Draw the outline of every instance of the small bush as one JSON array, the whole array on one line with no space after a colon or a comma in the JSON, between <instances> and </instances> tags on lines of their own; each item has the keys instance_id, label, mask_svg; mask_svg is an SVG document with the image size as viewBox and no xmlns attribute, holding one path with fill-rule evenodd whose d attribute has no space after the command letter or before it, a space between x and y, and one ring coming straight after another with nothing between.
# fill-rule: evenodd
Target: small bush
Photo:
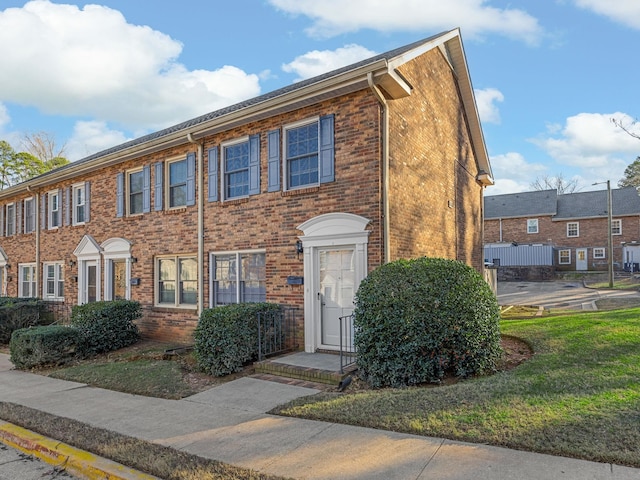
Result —
<instances>
[{"instance_id":1,"label":"small bush","mask_svg":"<svg viewBox=\"0 0 640 480\"><path fill-rule=\"evenodd\" d=\"M80 353L85 356L89 356L119 349L136 343L140 337L138 328L133 321L142 316L140 303L135 301L118 300L95 302L73 306L71 317L71 325L80 332L82 342Z\"/></svg>"},{"instance_id":2,"label":"small bush","mask_svg":"<svg viewBox=\"0 0 640 480\"><path fill-rule=\"evenodd\" d=\"M203 310L195 334L194 352L200 369L214 376L221 376L240 371L246 362L256 359L258 355L258 332L257 317L259 312L272 312L280 309L280 305L267 303L247 303L229 305Z\"/></svg>"},{"instance_id":3,"label":"small bush","mask_svg":"<svg viewBox=\"0 0 640 480\"><path fill-rule=\"evenodd\" d=\"M0 344L8 344L11 338L12 333L16 330L33 326L50 324L53 320L42 301L35 298L0 297Z\"/></svg>"},{"instance_id":4,"label":"small bush","mask_svg":"<svg viewBox=\"0 0 640 480\"><path fill-rule=\"evenodd\" d=\"M17 368L31 368L40 366L61 364L75 357L78 347L81 342L80 332L74 328L57 325L51 325L21 329L14 331L10 341L10 359Z\"/></svg>"},{"instance_id":5,"label":"small bush","mask_svg":"<svg viewBox=\"0 0 640 480\"><path fill-rule=\"evenodd\" d=\"M499 309L496 298L489 286L474 269L458 261L433 258L421 258L413 260L401 260L386 264L373 271L361 284L357 292L354 319L355 330L354 341L358 354L358 364L362 377L374 387L390 386L395 387L440 381L445 375L468 376L493 370L501 354L499 324Z\"/></svg>"}]
</instances>

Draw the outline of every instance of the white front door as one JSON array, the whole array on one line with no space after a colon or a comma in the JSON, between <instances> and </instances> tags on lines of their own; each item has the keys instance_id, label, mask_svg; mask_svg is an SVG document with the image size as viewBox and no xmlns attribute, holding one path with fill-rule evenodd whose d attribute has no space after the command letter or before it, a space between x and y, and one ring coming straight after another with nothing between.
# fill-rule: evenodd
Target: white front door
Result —
<instances>
[{"instance_id":1,"label":"white front door","mask_svg":"<svg viewBox=\"0 0 640 480\"><path fill-rule=\"evenodd\" d=\"M350 315L353 311L353 305L355 290L355 249L351 247L341 247L339 248L319 248L317 251L319 267L319 279L318 284L320 288L318 294L320 301L320 321L318 325L319 331L317 332L321 348L334 349L340 347L340 317Z\"/></svg>"},{"instance_id":2,"label":"white front door","mask_svg":"<svg viewBox=\"0 0 640 480\"><path fill-rule=\"evenodd\" d=\"M84 272L82 289L83 295L82 303L89 303L96 302L98 299L98 261L84 261Z\"/></svg>"},{"instance_id":3,"label":"white front door","mask_svg":"<svg viewBox=\"0 0 640 480\"><path fill-rule=\"evenodd\" d=\"M587 251L586 247L581 249L576 249L576 270L587 270L588 268Z\"/></svg>"}]
</instances>

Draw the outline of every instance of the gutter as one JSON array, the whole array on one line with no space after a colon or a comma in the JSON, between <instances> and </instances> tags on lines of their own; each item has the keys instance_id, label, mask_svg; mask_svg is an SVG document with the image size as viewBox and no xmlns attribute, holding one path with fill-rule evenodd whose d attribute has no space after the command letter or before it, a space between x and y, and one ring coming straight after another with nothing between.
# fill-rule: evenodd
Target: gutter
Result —
<instances>
[{"instance_id":1,"label":"gutter","mask_svg":"<svg viewBox=\"0 0 640 480\"><path fill-rule=\"evenodd\" d=\"M188 131L186 138L188 142L197 146L197 200L197 229L198 259L197 265L198 271L197 279L198 291L198 307L197 312L199 318L203 310L204 302L204 206L203 183L203 159L204 139L201 144L194 139L192 133Z\"/></svg>"},{"instance_id":2,"label":"gutter","mask_svg":"<svg viewBox=\"0 0 640 480\"><path fill-rule=\"evenodd\" d=\"M382 134L383 189L382 195L383 209L383 247L384 251L383 258L384 263L390 262L390 251L389 226L390 222L389 215L389 204L388 200L389 192L389 123L388 104L383 94L375 84L373 80L373 75L370 71L367 75L368 85L382 106L383 117Z\"/></svg>"}]
</instances>

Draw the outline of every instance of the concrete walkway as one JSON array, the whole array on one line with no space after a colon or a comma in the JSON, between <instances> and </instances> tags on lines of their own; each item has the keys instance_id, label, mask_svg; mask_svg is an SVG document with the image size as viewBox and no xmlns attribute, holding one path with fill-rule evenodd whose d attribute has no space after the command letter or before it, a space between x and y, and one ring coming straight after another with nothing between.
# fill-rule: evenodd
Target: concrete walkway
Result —
<instances>
[{"instance_id":1,"label":"concrete walkway","mask_svg":"<svg viewBox=\"0 0 640 480\"><path fill-rule=\"evenodd\" d=\"M493 447L336 424L275 416L266 414L271 408L295 398L316 393L314 389L292 386L245 377L181 400L168 400L143 397L90 387L80 384L13 370L7 355L0 354L0 401L12 402L124 434L186 451L190 453L271 474L302 479L445 479L449 480L554 479L580 480L589 479L640 479L640 469L591 462Z\"/></svg>"}]
</instances>

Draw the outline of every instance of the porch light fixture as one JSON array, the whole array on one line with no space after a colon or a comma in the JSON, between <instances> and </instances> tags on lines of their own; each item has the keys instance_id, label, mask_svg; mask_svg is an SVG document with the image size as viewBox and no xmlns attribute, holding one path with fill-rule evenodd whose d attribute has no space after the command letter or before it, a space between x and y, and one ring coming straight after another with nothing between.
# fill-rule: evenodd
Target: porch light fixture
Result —
<instances>
[{"instance_id":1,"label":"porch light fixture","mask_svg":"<svg viewBox=\"0 0 640 480\"><path fill-rule=\"evenodd\" d=\"M137 263L138 261L137 257L133 257L133 255L130 259L131 263Z\"/></svg>"},{"instance_id":2,"label":"porch light fixture","mask_svg":"<svg viewBox=\"0 0 640 480\"><path fill-rule=\"evenodd\" d=\"M72 260L69 260L68 265L69 263L69 267L74 267L76 265L76 261Z\"/></svg>"},{"instance_id":3,"label":"porch light fixture","mask_svg":"<svg viewBox=\"0 0 640 480\"><path fill-rule=\"evenodd\" d=\"M295 245L297 257L298 257L299 260L300 253L301 255L303 252L303 245L301 241L302 240L297 240Z\"/></svg>"},{"instance_id":4,"label":"porch light fixture","mask_svg":"<svg viewBox=\"0 0 640 480\"><path fill-rule=\"evenodd\" d=\"M609 288L613 288L614 281L613 280L613 242L612 219L612 196L610 180L605 181L607 182L597 182L592 184L594 185L607 184L607 207L608 229L608 248L609 252L608 259L608 266Z\"/></svg>"}]
</instances>

